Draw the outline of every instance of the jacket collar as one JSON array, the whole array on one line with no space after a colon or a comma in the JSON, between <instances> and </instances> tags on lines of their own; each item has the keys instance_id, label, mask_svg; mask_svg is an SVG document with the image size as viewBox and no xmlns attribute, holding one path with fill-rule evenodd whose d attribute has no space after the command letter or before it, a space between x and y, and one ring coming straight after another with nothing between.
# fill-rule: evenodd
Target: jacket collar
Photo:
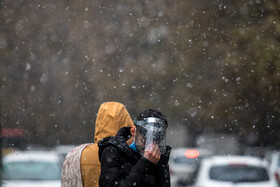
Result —
<instances>
[{"instance_id":1,"label":"jacket collar","mask_svg":"<svg viewBox=\"0 0 280 187\"><path fill-rule=\"evenodd\" d=\"M116 136L112 137L108 137L103 139L98 142L98 145L101 151L106 147L109 145L113 145L117 147L117 148L128 156L133 158L137 160L141 158L141 155L138 153L132 150L126 142L130 137L131 136L130 131L130 127L122 127L118 132Z\"/></svg>"}]
</instances>

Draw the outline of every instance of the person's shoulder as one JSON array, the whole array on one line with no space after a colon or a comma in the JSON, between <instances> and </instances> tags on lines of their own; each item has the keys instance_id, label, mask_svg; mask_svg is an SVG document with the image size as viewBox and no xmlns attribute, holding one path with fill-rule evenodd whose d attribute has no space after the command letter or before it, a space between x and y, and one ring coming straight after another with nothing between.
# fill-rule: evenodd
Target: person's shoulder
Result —
<instances>
[{"instance_id":1,"label":"person's shoulder","mask_svg":"<svg viewBox=\"0 0 280 187\"><path fill-rule=\"evenodd\" d=\"M100 156L104 156L104 155L106 156L111 155L115 155L119 153L119 150L117 146L112 144L108 144L107 146L103 147L103 149Z\"/></svg>"},{"instance_id":2,"label":"person's shoulder","mask_svg":"<svg viewBox=\"0 0 280 187\"><path fill-rule=\"evenodd\" d=\"M121 156L120 150L115 146L113 145L109 145L105 147L99 156L99 158L102 166L102 163L106 165L110 165L116 162L115 161L115 160L119 160L119 159Z\"/></svg>"},{"instance_id":3,"label":"person's shoulder","mask_svg":"<svg viewBox=\"0 0 280 187\"><path fill-rule=\"evenodd\" d=\"M105 148L104 146L103 152L118 152L119 151L117 146L112 144L108 144Z\"/></svg>"},{"instance_id":4,"label":"person's shoulder","mask_svg":"<svg viewBox=\"0 0 280 187\"><path fill-rule=\"evenodd\" d=\"M95 143L93 143L85 147L83 151L82 150L81 160L80 158L81 162L81 165L96 165L97 162L99 162L98 155L98 145ZM90 159L87 158L92 158Z\"/></svg>"},{"instance_id":5,"label":"person's shoulder","mask_svg":"<svg viewBox=\"0 0 280 187\"><path fill-rule=\"evenodd\" d=\"M65 160L79 159L80 158L83 151L86 147L92 144L93 143L85 143L87 144L82 144L70 150L67 154Z\"/></svg>"}]
</instances>

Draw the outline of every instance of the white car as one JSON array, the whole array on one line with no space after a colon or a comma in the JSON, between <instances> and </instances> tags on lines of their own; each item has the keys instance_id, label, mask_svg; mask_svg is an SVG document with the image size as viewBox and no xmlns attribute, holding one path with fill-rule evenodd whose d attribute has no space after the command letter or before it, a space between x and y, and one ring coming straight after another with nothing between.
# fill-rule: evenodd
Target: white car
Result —
<instances>
[{"instance_id":1,"label":"white car","mask_svg":"<svg viewBox=\"0 0 280 187\"><path fill-rule=\"evenodd\" d=\"M193 181L189 180L186 184L186 186L197 187L276 187L278 186L275 178L269 170L268 165L266 161L256 157L244 156L212 156L214 157L203 159L200 165L192 178Z\"/></svg>"},{"instance_id":2,"label":"white car","mask_svg":"<svg viewBox=\"0 0 280 187\"><path fill-rule=\"evenodd\" d=\"M61 170L60 159L58 155L54 152L48 151L19 151L6 155L3 159L2 185L2 187L61 187Z\"/></svg>"},{"instance_id":3,"label":"white car","mask_svg":"<svg viewBox=\"0 0 280 187\"><path fill-rule=\"evenodd\" d=\"M197 148L184 147L182 148L172 149L169 161L170 174L171 184L172 187L179 186L178 182L186 180L191 176L191 173L195 171L195 170L202 158L207 157L214 154L211 151L207 149Z\"/></svg>"},{"instance_id":4,"label":"white car","mask_svg":"<svg viewBox=\"0 0 280 187\"><path fill-rule=\"evenodd\" d=\"M277 180L278 184L280 184L280 152L276 151L273 151L269 153L266 157L267 161L268 160L270 167L271 172L272 172Z\"/></svg>"}]
</instances>

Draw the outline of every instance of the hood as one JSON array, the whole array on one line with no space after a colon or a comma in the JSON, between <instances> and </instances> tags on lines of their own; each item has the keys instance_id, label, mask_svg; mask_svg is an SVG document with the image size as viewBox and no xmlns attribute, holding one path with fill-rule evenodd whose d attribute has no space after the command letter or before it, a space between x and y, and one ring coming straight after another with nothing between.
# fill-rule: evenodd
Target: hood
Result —
<instances>
[{"instance_id":1,"label":"hood","mask_svg":"<svg viewBox=\"0 0 280 187\"><path fill-rule=\"evenodd\" d=\"M113 136L115 136L120 128L123 127L131 127L133 126L133 122L128 112L123 104L116 102L106 102L102 104L101 105L98 112L96 121L95 126L95 130L94 141L97 142L102 139L106 137Z\"/></svg>"}]
</instances>

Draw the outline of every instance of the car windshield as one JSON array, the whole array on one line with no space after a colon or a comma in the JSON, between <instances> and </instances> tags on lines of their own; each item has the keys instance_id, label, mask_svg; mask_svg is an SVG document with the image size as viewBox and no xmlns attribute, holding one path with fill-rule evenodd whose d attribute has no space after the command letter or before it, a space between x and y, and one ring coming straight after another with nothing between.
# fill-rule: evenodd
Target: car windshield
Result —
<instances>
[{"instance_id":1,"label":"car windshield","mask_svg":"<svg viewBox=\"0 0 280 187\"><path fill-rule=\"evenodd\" d=\"M215 166L210 169L210 178L213 180L222 181L241 182L253 182L268 181L269 177L266 169L261 167L249 166L240 166L229 165L225 166Z\"/></svg>"},{"instance_id":2,"label":"car windshield","mask_svg":"<svg viewBox=\"0 0 280 187\"><path fill-rule=\"evenodd\" d=\"M6 180L60 180L61 176L61 169L59 164L58 163L46 162L33 162L29 161L31 162L17 162L7 163L3 165L3 179Z\"/></svg>"},{"instance_id":3,"label":"car windshield","mask_svg":"<svg viewBox=\"0 0 280 187\"><path fill-rule=\"evenodd\" d=\"M190 165L195 166L200 162L201 158L197 157L199 158L188 158L184 156L179 156L175 157L173 161L175 162L173 163L179 164Z\"/></svg>"}]
</instances>

